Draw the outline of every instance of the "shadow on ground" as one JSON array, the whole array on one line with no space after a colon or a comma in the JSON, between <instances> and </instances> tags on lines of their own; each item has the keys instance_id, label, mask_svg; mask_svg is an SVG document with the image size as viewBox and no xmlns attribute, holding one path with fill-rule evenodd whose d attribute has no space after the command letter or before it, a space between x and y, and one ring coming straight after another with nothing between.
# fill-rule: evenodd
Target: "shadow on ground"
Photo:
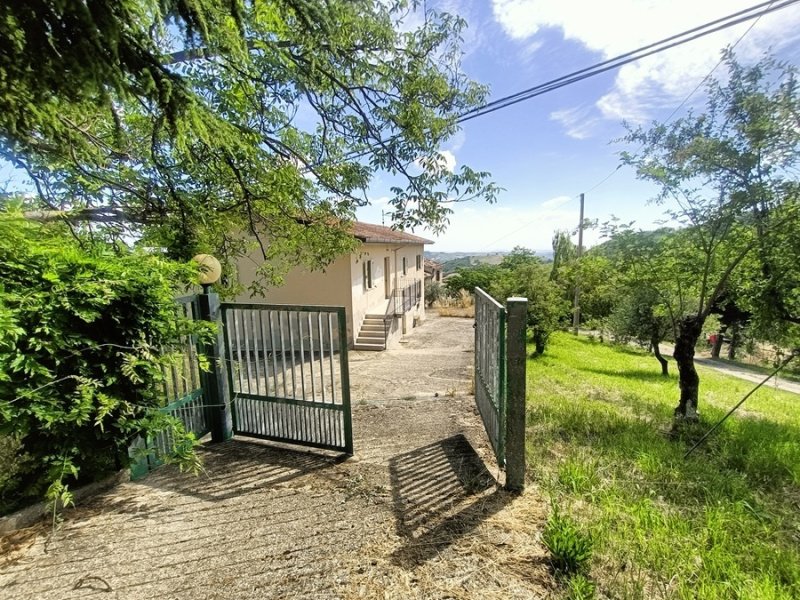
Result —
<instances>
[{"instance_id":1,"label":"shadow on ground","mask_svg":"<svg viewBox=\"0 0 800 600\"><path fill-rule=\"evenodd\" d=\"M199 450L203 464L203 471L196 477L176 475L175 469L170 467L159 469L137 483L147 486L193 496L208 501L219 501L262 489L289 485L295 480L342 462L347 457L343 455L337 456L264 445L258 442L235 439L223 443L204 445Z\"/></svg>"},{"instance_id":2,"label":"shadow on ground","mask_svg":"<svg viewBox=\"0 0 800 600\"><path fill-rule=\"evenodd\" d=\"M499 511L512 500L513 496L499 489L496 481L464 436L460 434L394 457L389 462L393 506L398 534L404 539L404 544L392 554L392 563L410 569L425 562L477 527L484 520ZM490 494L484 493L494 487L495 491Z\"/></svg>"},{"instance_id":3,"label":"shadow on ground","mask_svg":"<svg viewBox=\"0 0 800 600\"><path fill-rule=\"evenodd\" d=\"M672 373L668 376L661 375L660 366L654 361L652 371L648 370L631 369L625 370L612 370L592 368L585 368L581 370L600 375L625 379L633 379L648 382L664 382L677 380L677 375Z\"/></svg>"}]
</instances>

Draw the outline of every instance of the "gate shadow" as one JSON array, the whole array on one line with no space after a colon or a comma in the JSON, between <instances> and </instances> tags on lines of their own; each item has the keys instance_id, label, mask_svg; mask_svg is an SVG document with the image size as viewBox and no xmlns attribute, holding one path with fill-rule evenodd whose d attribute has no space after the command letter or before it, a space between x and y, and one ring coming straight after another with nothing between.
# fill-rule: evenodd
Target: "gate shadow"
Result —
<instances>
[{"instance_id":1,"label":"gate shadow","mask_svg":"<svg viewBox=\"0 0 800 600\"><path fill-rule=\"evenodd\" d=\"M235 439L218 444L206 444L197 449L203 463L203 470L197 475L179 473L175 467L168 465L160 468L136 483L143 485L190 495L209 501L219 501L261 489L283 486L294 480L342 462L346 459L347 455L334 455L289 449L281 446L271 446L255 441Z\"/></svg>"},{"instance_id":2,"label":"gate shadow","mask_svg":"<svg viewBox=\"0 0 800 600\"><path fill-rule=\"evenodd\" d=\"M394 457L389 462L392 496L397 532L405 541L391 556L393 563L404 568L412 568L427 561L474 529L487 518L496 513L513 500L514 496L502 490L465 437L460 434ZM485 493L494 486L492 494Z\"/></svg>"}]
</instances>

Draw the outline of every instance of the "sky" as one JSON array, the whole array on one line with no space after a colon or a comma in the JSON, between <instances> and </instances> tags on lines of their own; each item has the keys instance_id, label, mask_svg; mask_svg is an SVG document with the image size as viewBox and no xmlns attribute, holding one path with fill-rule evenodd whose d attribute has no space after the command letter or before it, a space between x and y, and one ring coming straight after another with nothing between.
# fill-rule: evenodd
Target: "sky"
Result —
<instances>
[{"instance_id":1,"label":"sky","mask_svg":"<svg viewBox=\"0 0 800 600\"><path fill-rule=\"evenodd\" d=\"M800 64L800 3L753 21L718 32L621 68L464 123L462 131L440 149L448 162L456 169L465 164L476 170L491 172L493 181L503 188L496 205L478 201L455 204L448 229L440 236L419 228L415 233L436 241L425 249L440 252L503 252L520 245L538 251L549 251L554 230L575 230L579 220L579 193L585 192L585 217L603 222L615 216L642 229L653 229L663 220L665 207L648 202L658 193L653 185L637 180L631 168L619 167L619 152L636 148L616 141L626 133L622 121L642 126L680 116L690 109L701 110L706 97L702 88L691 94L718 64L722 48L736 43L736 57L744 64L754 63L768 51L793 64ZM427 7L459 15L467 21L462 69L472 79L490 86L492 100L552 79L757 4L756 0L427 0ZM378 179L369 191L373 204L358 211L358 219L380 224L387 207L389 181ZM598 229L586 232L585 245L590 246L603 240ZM725 77L723 66L713 71L713 77Z\"/></svg>"},{"instance_id":2,"label":"sky","mask_svg":"<svg viewBox=\"0 0 800 600\"><path fill-rule=\"evenodd\" d=\"M702 110L705 95L701 84L707 76L724 77L724 68L718 68L722 48L736 43L736 56L743 64L755 63L769 51L791 64L800 65L800 3L753 21L749 21L598 76L469 121L440 151L449 168L458 169L463 165L491 173L491 178L502 190L495 205L479 201L455 204L446 232L438 235L421 228L413 232L435 241L427 250L442 252L500 252L520 246L539 251L549 251L554 230L575 230L579 220L579 193L585 193L585 217L602 223L615 216L642 229L651 229L663 222L665 207L648 202L658 191L653 185L637 180L631 168L620 167L619 152L636 148L617 141L625 134L623 120L635 126L680 117L689 109ZM407 29L422 24L424 8L456 14L464 19L462 70L472 79L490 87L490 100L511 94L758 4L760 0L419 0L420 9L403 24ZM388 200L393 180L378 175L367 193L372 203L357 212L359 220L390 225ZM0 181L15 180L19 175L7 164L0 164ZM588 247L602 240L599 229L586 231L585 243Z\"/></svg>"}]
</instances>

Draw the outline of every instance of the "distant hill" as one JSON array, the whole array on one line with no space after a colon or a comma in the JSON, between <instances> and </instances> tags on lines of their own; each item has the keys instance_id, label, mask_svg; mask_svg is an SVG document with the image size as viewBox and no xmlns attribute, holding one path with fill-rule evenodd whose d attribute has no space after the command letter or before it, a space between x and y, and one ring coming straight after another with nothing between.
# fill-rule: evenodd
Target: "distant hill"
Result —
<instances>
[{"instance_id":1,"label":"distant hill","mask_svg":"<svg viewBox=\"0 0 800 600\"><path fill-rule=\"evenodd\" d=\"M482 264L495 265L500 264L509 252L505 251L488 253L470 252L445 252L425 251L425 257L442 264L444 275L452 273L461 268L467 268L476 266ZM537 255L543 258L546 262L552 260L552 251L536 251Z\"/></svg>"}]
</instances>

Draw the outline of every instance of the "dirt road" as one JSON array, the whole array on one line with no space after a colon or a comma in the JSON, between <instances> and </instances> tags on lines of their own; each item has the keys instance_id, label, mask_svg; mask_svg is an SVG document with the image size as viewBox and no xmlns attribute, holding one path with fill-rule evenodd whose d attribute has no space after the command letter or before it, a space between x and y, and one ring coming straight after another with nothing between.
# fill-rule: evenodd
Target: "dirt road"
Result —
<instances>
[{"instance_id":1,"label":"dirt road","mask_svg":"<svg viewBox=\"0 0 800 600\"><path fill-rule=\"evenodd\" d=\"M536 536L542 525L545 505L529 493L521 499L505 493L497 485L498 471L470 397L473 321L432 317L393 351L350 354L356 455L346 460L325 453L285 449L242 439L202 448L206 471L197 478L166 466L140 481L124 483L67 513L64 523L53 534L45 527L16 534L16 549L0 557L0 595L18 600L98 598L132 599L273 598L535 598L547 595L553 586Z\"/></svg>"}]
</instances>

